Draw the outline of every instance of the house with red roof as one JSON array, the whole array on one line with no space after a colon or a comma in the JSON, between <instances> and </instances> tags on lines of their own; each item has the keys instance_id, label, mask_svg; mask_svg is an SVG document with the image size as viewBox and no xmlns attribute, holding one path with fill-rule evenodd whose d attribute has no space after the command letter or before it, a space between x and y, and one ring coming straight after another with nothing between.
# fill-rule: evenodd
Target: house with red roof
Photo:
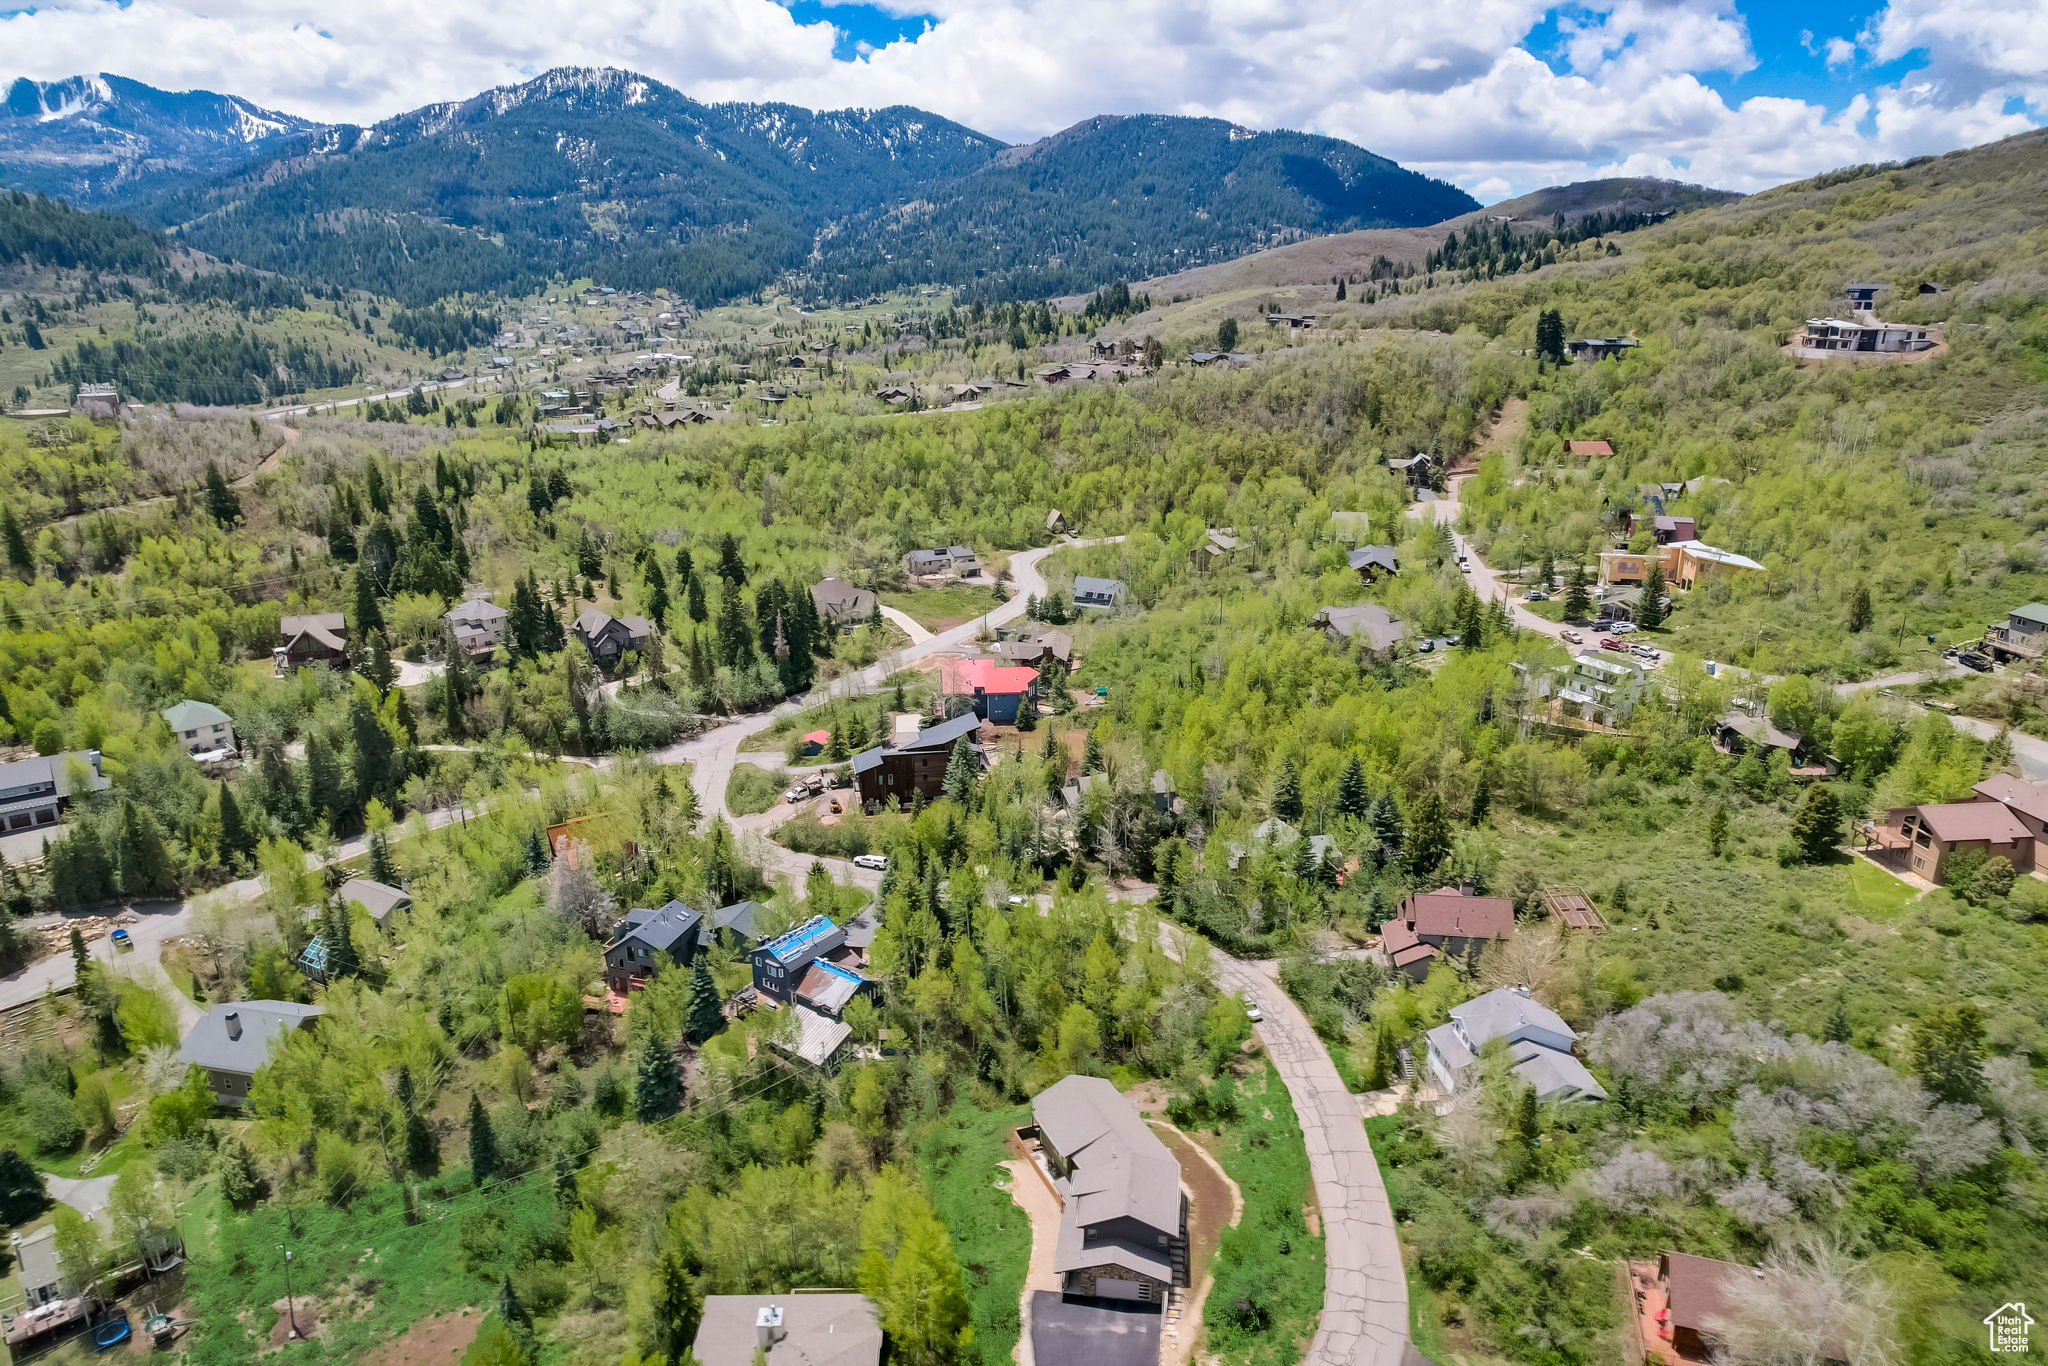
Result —
<instances>
[{"instance_id":1,"label":"house with red roof","mask_svg":"<svg viewBox=\"0 0 2048 1366\"><path fill-rule=\"evenodd\" d=\"M946 660L943 671L942 685L944 693L971 698L975 715L983 719L1002 724L1014 724L1025 705L1037 706L1038 671L1028 666L1007 664L995 659Z\"/></svg>"},{"instance_id":2,"label":"house with red roof","mask_svg":"<svg viewBox=\"0 0 2048 1366\"><path fill-rule=\"evenodd\" d=\"M1996 774L1976 784L1971 801L1893 808L1875 832L1874 844L1913 873L1935 884L1945 884L1948 862L1965 849L2005 859L2021 874L2048 868L2048 790L2005 774Z\"/></svg>"},{"instance_id":3,"label":"house with red roof","mask_svg":"<svg viewBox=\"0 0 2048 1366\"><path fill-rule=\"evenodd\" d=\"M1398 905L1396 917L1381 926L1381 946L1395 970L1418 982L1427 976L1432 963L1441 955L1470 961L1489 943L1514 937L1514 903L1510 898L1477 896L1466 890L1446 886L1429 893L1410 894Z\"/></svg>"},{"instance_id":4,"label":"house with red roof","mask_svg":"<svg viewBox=\"0 0 2048 1366\"><path fill-rule=\"evenodd\" d=\"M799 754L804 757L814 756L822 752L831 740L831 730L819 729L804 734L800 739Z\"/></svg>"}]
</instances>

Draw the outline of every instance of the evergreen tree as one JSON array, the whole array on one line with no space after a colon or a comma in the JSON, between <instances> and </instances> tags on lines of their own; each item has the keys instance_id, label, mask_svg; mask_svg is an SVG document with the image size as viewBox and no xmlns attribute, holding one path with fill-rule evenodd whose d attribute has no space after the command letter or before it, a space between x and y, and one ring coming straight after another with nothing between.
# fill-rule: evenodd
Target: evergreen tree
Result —
<instances>
[{"instance_id":1,"label":"evergreen tree","mask_svg":"<svg viewBox=\"0 0 2048 1366\"><path fill-rule=\"evenodd\" d=\"M241 811L240 804L230 784L224 782L219 785L218 809L219 847L224 864L232 871L238 870L253 856L256 845L256 836L250 829Z\"/></svg>"},{"instance_id":2,"label":"evergreen tree","mask_svg":"<svg viewBox=\"0 0 2048 1366\"><path fill-rule=\"evenodd\" d=\"M682 1251L669 1239L655 1260L651 1298L651 1331L655 1350L669 1361L679 1364L693 1359L690 1354L702 1314L702 1302Z\"/></svg>"},{"instance_id":3,"label":"evergreen tree","mask_svg":"<svg viewBox=\"0 0 2048 1366\"><path fill-rule=\"evenodd\" d=\"M1983 1099L1985 1084L1983 1069L1986 1051L1985 1033L1980 1010L1974 1001L1935 1005L1914 1020L1909 1028L1907 1050L1911 1069L1938 1099L1955 1104L1977 1104Z\"/></svg>"},{"instance_id":4,"label":"evergreen tree","mask_svg":"<svg viewBox=\"0 0 2048 1366\"><path fill-rule=\"evenodd\" d=\"M1405 860L1411 874L1419 878L1425 878L1434 873L1451 851L1451 833L1441 797L1433 788L1425 788L1414 804L1410 814Z\"/></svg>"},{"instance_id":5,"label":"evergreen tree","mask_svg":"<svg viewBox=\"0 0 2048 1366\"><path fill-rule=\"evenodd\" d=\"M513 1334L520 1339L530 1341L534 1330L531 1315L516 1291L508 1273L502 1278L497 1301L497 1316Z\"/></svg>"},{"instance_id":6,"label":"evergreen tree","mask_svg":"<svg viewBox=\"0 0 2048 1366\"><path fill-rule=\"evenodd\" d=\"M1038 722L1038 704L1033 694L1028 691L1019 699L1015 723L1015 730L1026 733L1036 730Z\"/></svg>"},{"instance_id":7,"label":"evergreen tree","mask_svg":"<svg viewBox=\"0 0 2048 1366\"><path fill-rule=\"evenodd\" d=\"M1239 324L1234 317L1225 317L1217 328L1217 350L1224 352L1234 351L1239 341Z\"/></svg>"},{"instance_id":8,"label":"evergreen tree","mask_svg":"<svg viewBox=\"0 0 2048 1366\"><path fill-rule=\"evenodd\" d=\"M51 1203L42 1175L18 1150L8 1148L0 1151L0 1218L10 1227L26 1223L48 1209Z\"/></svg>"},{"instance_id":9,"label":"evergreen tree","mask_svg":"<svg viewBox=\"0 0 2048 1366\"><path fill-rule=\"evenodd\" d=\"M346 520L337 514L329 517L327 529L327 538L330 557L340 563L353 563L357 560L359 551L354 530Z\"/></svg>"},{"instance_id":10,"label":"evergreen tree","mask_svg":"<svg viewBox=\"0 0 2048 1366\"><path fill-rule=\"evenodd\" d=\"M1284 756L1281 761L1273 783L1270 801L1271 814L1282 820L1292 822L1300 820L1303 809L1303 803L1298 772L1292 756Z\"/></svg>"},{"instance_id":11,"label":"evergreen tree","mask_svg":"<svg viewBox=\"0 0 2048 1366\"><path fill-rule=\"evenodd\" d=\"M634 1097L635 1116L641 1123L653 1123L672 1115L680 1104L680 1088L673 1049L651 1029L641 1049L636 1070Z\"/></svg>"},{"instance_id":12,"label":"evergreen tree","mask_svg":"<svg viewBox=\"0 0 2048 1366\"><path fill-rule=\"evenodd\" d=\"M1809 862L1823 862L1832 855L1842 836L1842 820L1840 803L1831 785L1823 782L1817 782L1808 787L1792 816L1791 835L1801 855Z\"/></svg>"},{"instance_id":13,"label":"evergreen tree","mask_svg":"<svg viewBox=\"0 0 2048 1366\"><path fill-rule=\"evenodd\" d=\"M1461 596L1457 623L1460 649L1468 652L1481 650L1485 643L1483 609L1477 595L1468 588Z\"/></svg>"},{"instance_id":14,"label":"evergreen tree","mask_svg":"<svg viewBox=\"0 0 2048 1366\"><path fill-rule=\"evenodd\" d=\"M1636 623L1645 630L1660 628L1665 618L1664 599L1666 595L1666 586L1661 561L1653 558L1648 567L1641 589L1641 600L1635 614Z\"/></svg>"},{"instance_id":15,"label":"evergreen tree","mask_svg":"<svg viewBox=\"0 0 2048 1366\"><path fill-rule=\"evenodd\" d=\"M537 876L546 872L551 863L546 844L540 832L529 830L524 837L522 848L523 856L523 871L526 876Z\"/></svg>"},{"instance_id":16,"label":"evergreen tree","mask_svg":"<svg viewBox=\"0 0 2048 1366\"><path fill-rule=\"evenodd\" d=\"M1565 328L1560 313L1554 309L1544 309L1539 314L1536 329L1536 352L1539 360L1561 365L1565 359Z\"/></svg>"},{"instance_id":17,"label":"evergreen tree","mask_svg":"<svg viewBox=\"0 0 2048 1366\"><path fill-rule=\"evenodd\" d=\"M478 1095L473 1091L468 1118L468 1134L471 1179L474 1184L482 1185L496 1175L500 1167L500 1157L489 1117Z\"/></svg>"},{"instance_id":18,"label":"evergreen tree","mask_svg":"<svg viewBox=\"0 0 2048 1366\"><path fill-rule=\"evenodd\" d=\"M371 635L384 629L385 624L372 575L366 566L359 566L354 576L354 612L350 625L353 638L366 641Z\"/></svg>"},{"instance_id":19,"label":"evergreen tree","mask_svg":"<svg viewBox=\"0 0 2048 1366\"><path fill-rule=\"evenodd\" d=\"M230 1136L222 1140L216 1155L216 1169L221 1194L231 1208L239 1210L249 1208L262 1195L262 1181L254 1160L244 1143L237 1137Z\"/></svg>"},{"instance_id":20,"label":"evergreen tree","mask_svg":"<svg viewBox=\"0 0 2048 1366\"><path fill-rule=\"evenodd\" d=\"M694 623L705 623L708 619L708 612L702 578L691 577L687 582L685 594L685 609L687 617Z\"/></svg>"},{"instance_id":21,"label":"evergreen tree","mask_svg":"<svg viewBox=\"0 0 2048 1366\"><path fill-rule=\"evenodd\" d=\"M1370 812L1371 802L1363 766L1356 754L1350 756L1340 774L1336 793L1335 814L1340 820L1364 821Z\"/></svg>"},{"instance_id":22,"label":"evergreen tree","mask_svg":"<svg viewBox=\"0 0 2048 1366\"><path fill-rule=\"evenodd\" d=\"M976 765L974 742L970 736L962 736L953 748L944 777L942 791L945 798L964 806L970 802L973 794Z\"/></svg>"},{"instance_id":23,"label":"evergreen tree","mask_svg":"<svg viewBox=\"0 0 2048 1366\"><path fill-rule=\"evenodd\" d=\"M409 1068L401 1065L395 1088L401 1111L403 1161L407 1169L417 1174L430 1174L437 1168L439 1159L438 1146L424 1116L420 1113L414 1082Z\"/></svg>"},{"instance_id":24,"label":"evergreen tree","mask_svg":"<svg viewBox=\"0 0 2048 1366\"><path fill-rule=\"evenodd\" d=\"M399 875L392 858L388 840L381 830L370 835L367 848L369 879L389 885L396 885L399 880Z\"/></svg>"},{"instance_id":25,"label":"evergreen tree","mask_svg":"<svg viewBox=\"0 0 2048 1366\"><path fill-rule=\"evenodd\" d=\"M1729 818L1726 802L1717 802L1709 817L1706 835L1711 854L1718 858L1723 854L1729 829Z\"/></svg>"},{"instance_id":26,"label":"evergreen tree","mask_svg":"<svg viewBox=\"0 0 2048 1366\"><path fill-rule=\"evenodd\" d=\"M701 959L693 966L686 1014L688 1035L692 1041L700 1044L710 1039L722 1028L724 1022L720 996L707 963Z\"/></svg>"},{"instance_id":27,"label":"evergreen tree","mask_svg":"<svg viewBox=\"0 0 2048 1366\"><path fill-rule=\"evenodd\" d=\"M1099 737L1095 729L1090 729L1086 735L1082 764L1083 773L1092 773L1101 772L1104 766L1104 758Z\"/></svg>"},{"instance_id":28,"label":"evergreen tree","mask_svg":"<svg viewBox=\"0 0 2048 1366\"><path fill-rule=\"evenodd\" d=\"M132 802L123 801L115 873L118 891L130 896L166 896L178 890L176 870L156 819L152 813Z\"/></svg>"},{"instance_id":29,"label":"evergreen tree","mask_svg":"<svg viewBox=\"0 0 2048 1366\"><path fill-rule=\"evenodd\" d=\"M736 537L729 533L722 537L719 549L718 575L725 580L729 590L747 582L747 570Z\"/></svg>"},{"instance_id":30,"label":"evergreen tree","mask_svg":"<svg viewBox=\"0 0 2048 1366\"><path fill-rule=\"evenodd\" d=\"M1869 628L1873 619L1873 607L1868 585L1860 580L1853 589L1848 610L1847 627L1851 633L1859 633Z\"/></svg>"},{"instance_id":31,"label":"evergreen tree","mask_svg":"<svg viewBox=\"0 0 2048 1366\"><path fill-rule=\"evenodd\" d=\"M1839 994L1824 1027L1823 1037L1826 1042L1845 1044L1850 1043L1853 1033L1852 1026L1846 1008L1845 999Z\"/></svg>"},{"instance_id":32,"label":"evergreen tree","mask_svg":"<svg viewBox=\"0 0 2048 1366\"><path fill-rule=\"evenodd\" d=\"M345 904L331 900L322 908L320 938L326 951L325 978L330 983L360 975L360 962L353 943L350 921L351 913Z\"/></svg>"},{"instance_id":33,"label":"evergreen tree","mask_svg":"<svg viewBox=\"0 0 2048 1366\"><path fill-rule=\"evenodd\" d=\"M1382 791L1374 800L1368 820L1377 838L1382 865L1399 858L1406 840L1406 826L1399 807L1390 791Z\"/></svg>"},{"instance_id":34,"label":"evergreen tree","mask_svg":"<svg viewBox=\"0 0 2048 1366\"><path fill-rule=\"evenodd\" d=\"M1562 604L1562 616L1565 621L1581 621L1589 619L1593 611L1592 597L1583 566L1575 564L1568 571Z\"/></svg>"},{"instance_id":35,"label":"evergreen tree","mask_svg":"<svg viewBox=\"0 0 2048 1366\"><path fill-rule=\"evenodd\" d=\"M204 483L206 512L219 526L226 527L241 521L243 514L239 496L224 479L215 461L209 460L206 466Z\"/></svg>"},{"instance_id":36,"label":"evergreen tree","mask_svg":"<svg viewBox=\"0 0 2048 1366\"><path fill-rule=\"evenodd\" d=\"M4 548L5 557L10 568L25 576L33 576L34 561L21 526L11 506L0 506L0 548Z\"/></svg>"}]
</instances>

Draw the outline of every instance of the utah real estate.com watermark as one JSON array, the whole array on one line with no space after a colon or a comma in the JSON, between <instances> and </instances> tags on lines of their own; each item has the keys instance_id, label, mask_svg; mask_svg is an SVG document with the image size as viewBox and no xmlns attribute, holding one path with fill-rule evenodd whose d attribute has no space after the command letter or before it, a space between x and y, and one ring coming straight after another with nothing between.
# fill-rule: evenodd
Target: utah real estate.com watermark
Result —
<instances>
[{"instance_id":1,"label":"utah real estate.com watermark","mask_svg":"<svg viewBox=\"0 0 2048 1366\"><path fill-rule=\"evenodd\" d=\"M2029 1329L2034 1321L2022 1302L2010 1302L1989 1313L1983 1320L1988 1329L1989 1349L1994 1352L2027 1353Z\"/></svg>"}]
</instances>

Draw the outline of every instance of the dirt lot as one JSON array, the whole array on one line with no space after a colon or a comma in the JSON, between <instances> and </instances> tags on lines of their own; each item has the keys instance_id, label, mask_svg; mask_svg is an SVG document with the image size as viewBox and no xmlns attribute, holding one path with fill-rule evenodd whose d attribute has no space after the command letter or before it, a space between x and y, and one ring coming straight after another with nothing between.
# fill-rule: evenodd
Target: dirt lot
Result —
<instances>
[{"instance_id":1,"label":"dirt lot","mask_svg":"<svg viewBox=\"0 0 2048 1366\"><path fill-rule=\"evenodd\" d=\"M433 1366L437 1363L453 1363L458 1361L474 1339L480 1326L481 1316L473 1310L466 1310L435 1316L418 1322L404 1334L378 1348L363 1359L360 1366Z\"/></svg>"}]
</instances>

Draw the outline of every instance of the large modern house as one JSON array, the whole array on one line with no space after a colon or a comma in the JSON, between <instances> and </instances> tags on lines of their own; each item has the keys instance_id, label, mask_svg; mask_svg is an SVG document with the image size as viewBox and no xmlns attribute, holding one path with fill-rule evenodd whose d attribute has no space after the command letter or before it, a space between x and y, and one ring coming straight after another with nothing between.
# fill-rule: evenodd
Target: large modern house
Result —
<instances>
[{"instance_id":1,"label":"large modern house","mask_svg":"<svg viewBox=\"0 0 2048 1366\"><path fill-rule=\"evenodd\" d=\"M1033 1103L1033 1130L1043 1171L1063 1207L1053 1266L1067 1295L1162 1305L1173 1286L1185 1283L1186 1203L1180 1189L1180 1165L1159 1138L1108 1079L1071 1074L1041 1093Z\"/></svg>"},{"instance_id":2,"label":"large modern house","mask_svg":"<svg viewBox=\"0 0 2048 1366\"><path fill-rule=\"evenodd\" d=\"M2033 603L2011 610L2005 623L1996 623L1988 627L1984 642L1986 649L1994 659L2003 662L2038 660L2048 651L2048 605Z\"/></svg>"},{"instance_id":3,"label":"large modern house","mask_svg":"<svg viewBox=\"0 0 2048 1366\"><path fill-rule=\"evenodd\" d=\"M753 988L760 999L789 1007L794 1012L796 1027L794 1041L780 1047L817 1067L829 1067L852 1033L842 1015L855 998L875 999L880 985L863 973L867 955L853 944L847 928L820 914L755 948L752 955Z\"/></svg>"},{"instance_id":4,"label":"large modern house","mask_svg":"<svg viewBox=\"0 0 2048 1366\"><path fill-rule=\"evenodd\" d=\"M0 825L7 833L57 825L60 813L75 797L108 789L112 781L103 775L100 751L92 750L33 757L0 764Z\"/></svg>"},{"instance_id":5,"label":"large modern house","mask_svg":"<svg viewBox=\"0 0 2048 1366\"><path fill-rule=\"evenodd\" d=\"M322 1007L278 1000L254 1000L213 1005L184 1035L177 1053L179 1061L203 1068L220 1106L238 1109L245 1104L253 1077L289 1033L310 1026L324 1011Z\"/></svg>"},{"instance_id":6,"label":"large modern house","mask_svg":"<svg viewBox=\"0 0 2048 1366\"><path fill-rule=\"evenodd\" d=\"M1036 668L1021 664L1009 664L993 659L946 659L942 671L942 690L946 693L970 699L975 715L993 722L1013 725L1026 707L1036 708L1039 677Z\"/></svg>"},{"instance_id":7,"label":"large modern house","mask_svg":"<svg viewBox=\"0 0 2048 1366\"><path fill-rule=\"evenodd\" d=\"M928 800L936 799L943 791L945 772L956 745L964 739L980 753L975 738L982 719L970 711L936 725L907 734L898 733L886 743L855 755L851 765L863 805L878 809L892 797L906 807L918 793Z\"/></svg>"},{"instance_id":8,"label":"large modern house","mask_svg":"<svg viewBox=\"0 0 2048 1366\"><path fill-rule=\"evenodd\" d=\"M642 649L655 632L655 625L646 618L636 616L614 617L595 608L585 608L574 622L573 635L586 647L596 665L608 672L614 669L625 653Z\"/></svg>"},{"instance_id":9,"label":"large modern house","mask_svg":"<svg viewBox=\"0 0 2048 1366\"><path fill-rule=\"evenodd\" d=\"M1334 644L1355 646L1374 653L1391 653L1407 636L1408 632L1400 617L1382 606L1368 603L1355 606L1326 606L1317 613L1313 621Z\"/></svg>"},{"instance_id":10,"label":"large modern house","mask_svg":"<svg viewBox=\"0 0 2048 1366\"><path fill-rule=\"evenodd\" d=\"M454 635L456 647L480 662L489 660L503 643L504 633L509 615L507 609L480 599L471 599L450 609L443 615Z\"/></svg>"},{"instance_id":11,"label":"large modern house","mask_svg":"<svg viewBox=\"0 0 2048 1366\"><path fill-rule=\"evenodd\" d=\"M770 1366L880 1366L885 1341L873 1303L864 1294L801 1291L774 1295L706 1295L690 1357L701 1366L752 1366L765 1361Z\"/></svg>"},{"instance_id":12,"label":"large modern house","mask_svg":"<svg viewBox=\"0 0 2048 1366\"><path fill-rule=\"evenodd\" d=\"M1128 597L1128 588L1123 580L1079 575L1073 581L1073 601L1077 608L1115 609Z\"/></svg>"},{"instance_id":13,"label":"large modern house","mask_svg":"<svg viewBox=\"0 0 2048 1366\"><path fill-rule=\"evenodd\" d=\"M637 908L627 911L604 950L605 978L609 991L621 996L642 988L664 963L688 963L699 944L702 914L676 899L657 909Z\"/></svg>"},{"instance_id":14,"label":"large modern house","mask_svg":"<svg viewBox=\"0 0 2048 1366\"><path fill-rule=\"evenodd\" d=\"M1797 348L1804 351L1828 354L1883 353L1913 353L1931 349L1937 343L1928 328L1881 322L1871 315L1854 320L1827 318L1810 318L1796 341Z\"/></svg>"},{"instance_id":15,"label":"large modern house","mask_svg":"<svg viewBox=\"0 0 2048 1366\"><path fill-rule=\"evenodd\" d=\"M822 619L837 629L851 630L868 622L877 609L878 601L875 593L835 577L827 577L811 587L813 601Z\"/></svg>"},{"instance_id":16,"label":"large modern house","mask_svg":"<svg viewBox=\"0 0 2048 1366\"><path fill-rule=\"evenodd\" d=\"M1994 774L1976 784L1971 801L1893 808L1874 832L1874 842L1889 860L1934 884L1946 883L1948 862L1960 851L1972 850L1990 857L2002 857L2022 874L2048 869L2048 789L2005 774Z\"/></svg>"},{"instance_id":17,"label":"large modern house","mask_svg":"<svg viewBox=\"0 0 2048 1366\"><path fill-rule=\"evenodd\" d=\"M1382 947L1392 967L1417 981L1425 978L1438 955L1465 960L1473 959L1491 941L1513 938L1515 925L1514 904L1509 898L1480 896L1447 886L1428 893L1411 894L1399 903L1396 918L1381 925Z\"/></svg>"},{"instance_id":18,"label":"large modern house","mask_svg":"<svg viewBox=\"0 0 2048 1366\"><path fill-rule=\"evenodd\" d=\"M1590 649L1576 653L1568 664L1553 667L1527 666L1518 661L1513 666L1525 679L1533 698L1553 701L1557 715L1610 727L1620 727L1630 719L1645 693L1644 667L1634 657Z\"/></svg>"},{"instance_id":19,"label":"large modern house","mask_svg":"<svg viewBox=\"0 0 2048 1366\"><path fill-rule=\"evenodd\" d=\"M1431 1078L1447 1092L1471 1082L1481 1050L1497 1039L1504 1041L1514 1074L1533 1086L1539 1102L1605 1099L1606 1092L1572 1052L1576 1033L1559 1015L1531 997L1528 987L1501 987L1451 1009L1449 1021L1426 1034L1427 1060Z\"/></svg>"}]
</instances>

